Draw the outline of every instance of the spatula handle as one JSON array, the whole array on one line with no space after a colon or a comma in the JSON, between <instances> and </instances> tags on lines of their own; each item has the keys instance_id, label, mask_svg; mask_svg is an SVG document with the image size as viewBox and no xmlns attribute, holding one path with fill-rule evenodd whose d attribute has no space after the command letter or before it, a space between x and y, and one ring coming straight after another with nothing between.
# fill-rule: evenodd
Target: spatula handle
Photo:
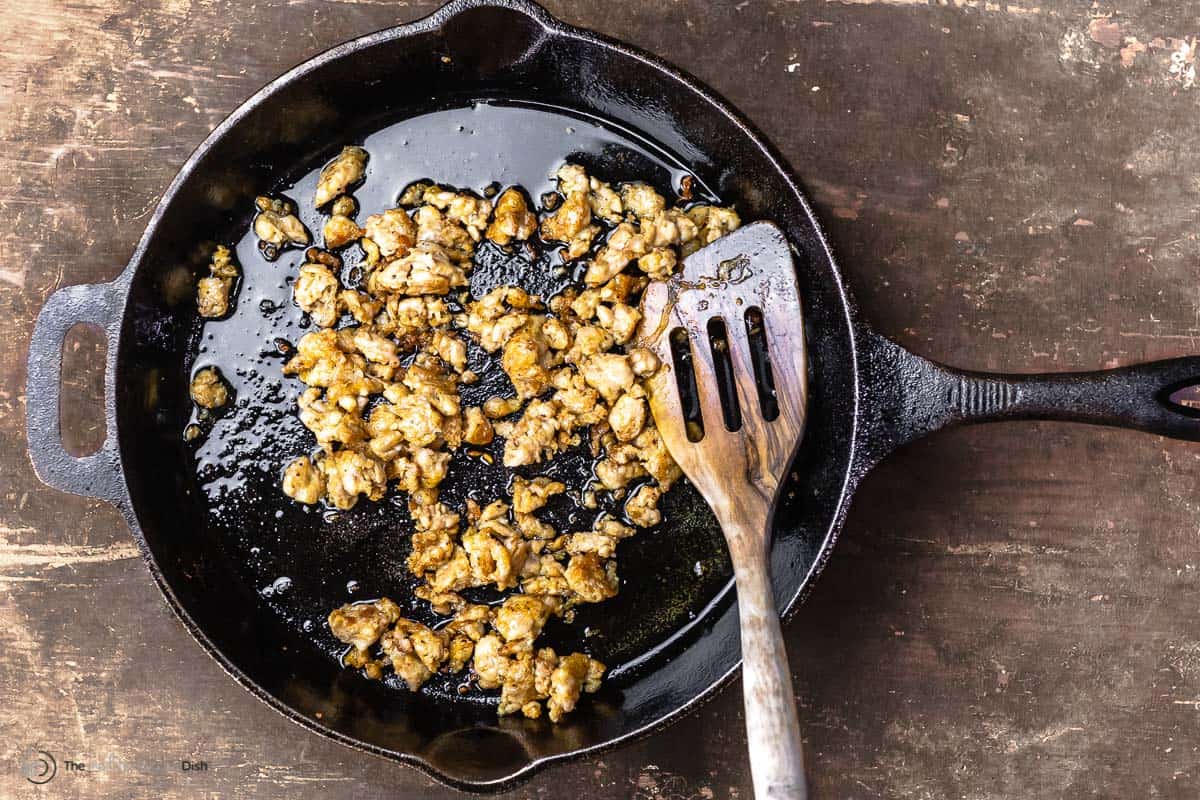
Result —
<instances>
[{"instance_id":1,"label":"spatula handle","mask_svg":"<svg viewBox=\"0 0 1200 800\"><path fill-rule=\"evenodd\" d=\"M751 770L756 800L804 800L807 796L800 735L790 672L783 641L780 622L772 594L765 546L761 552L733 554L741 631L744 704Z\"/></svg>"}]
</instances>

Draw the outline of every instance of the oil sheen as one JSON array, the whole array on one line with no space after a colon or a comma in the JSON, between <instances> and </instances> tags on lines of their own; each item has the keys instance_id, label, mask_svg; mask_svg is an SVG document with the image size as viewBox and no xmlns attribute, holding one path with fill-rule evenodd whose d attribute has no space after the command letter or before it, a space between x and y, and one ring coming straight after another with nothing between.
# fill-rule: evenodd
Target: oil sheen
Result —
<instances>
[{"instance_id":1,"label":"oil sheen","mask_svg":"<svg viewBox=\"0 0 1200 800\"><path fill-rule=\"evenodd\" d=\"M288 351L311 327L291 298L291 283L304 257L302 250L286 250L273 262L263 257L249 228L250 208L236 230L227 233L243 272L232 315L197 327L189 368L217 366L233 390L233 401L210 419L192 415L201 432L189 445L208 511L208 527L261 600L328 658L338 658L344 649L324 625L327 612L346 602L389 596L411 616L433 625L439 619L411 595L412 579L405 566L412 529L403 494L393 491L381 502L361 501L348 512L294 504L279 489L282 470L293 458L314 451L314 439L297 418L295 403L303 384L280 373ZM523 186L534 200L554 189L553 173L566 160L576 161L605 181L647 180L672 201L686 172L678 160L637 135L558 108L479 102L404 119L356 141L330 141L328 156L347 144L362 144L370 154L365 183L354 191L362 218L391 207L407 184L424 179L482 193L490 184ZM622 589L614 600L580 607L572 626L552 621L540 640L560 650L581 649L610 666L606 685L619 689L621 678L652 659L669 657L674 643L689 632L729 584L729 566L720 531L705 503L684 479L661 502L665 522L621 544L618 558ZM515 283L548 299L579 276L549 248L533 258L519 249L511 254L486 242L478 251L469 291L476 297L498 285ZM504 495L512 471L500 467L502 441L485 448L493 462L459 449L440 492L447 504L460 509L468 497L485 504ZM465 406L512 390L494 358L471 346L468 366L482 377L477 384L461 387ZM295 182L260 188L292 198L307 229L318 235L325 219L311 204L321 161ZM592 473L592 458L583 447L522 472L555 476L576 488ZM598 512L560 495L539 515L562 532L587 529ZM465 675L437 676L421 690L466 702L491 702L484 692L461 692ZM344 249L343 283L353 285L361 252L356 245ZM476 602L496 602L500 595L482 589L468 596ZM697 183L694 199L715 202L720 199ZM601 503L601 509L620 516L620 503Z\"/></svg>"}]
</instances>

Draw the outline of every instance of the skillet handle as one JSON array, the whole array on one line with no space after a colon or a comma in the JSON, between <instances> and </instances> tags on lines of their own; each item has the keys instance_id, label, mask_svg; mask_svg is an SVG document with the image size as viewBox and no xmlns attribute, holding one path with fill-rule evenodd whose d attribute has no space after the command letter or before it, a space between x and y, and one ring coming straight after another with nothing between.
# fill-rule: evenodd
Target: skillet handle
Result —
<instances>
[{"instance_id":1,"label":"skillet handle","mask_svg":"<svg viewBox=\"0 0 1200 800\"><path fill-rule=\"evenodd\" d=\"M946 426L1004 420L1053 420L1079 422L1140 430L1176 439L1200 441L1200 406L1187 406L1171 398L1195 386L1192 396L1200 401L1200 356L1183 357L1099 371L1009 375L959 370L942 366L912 353L874 332L868 331L859 336L864 390L864 421L869 427L869 463L874 463L898 447Z\"/></svg>"},{"instance_id":2,"label":"skillet handle","mask_svg":"<svg viewBox=\"0 0 1200 800\"><path fill-rule=\"evenodd\" d=\"M29 451L35 472L45 484L65 492L115 502L123 496L122 479L111 410L112 400L112 369L116 356L113 344L116 340L117 312L123 305L124 288L116 283L75 285L61 289L50 296L37 318L30 346L27 368L26 417ZM64 449L61 436L60 403L63 341L69 329L79 323L92 323L104 331L107 347L106 384L106 439L94 454L75 458Z\"/></svg>"}]
</instances>

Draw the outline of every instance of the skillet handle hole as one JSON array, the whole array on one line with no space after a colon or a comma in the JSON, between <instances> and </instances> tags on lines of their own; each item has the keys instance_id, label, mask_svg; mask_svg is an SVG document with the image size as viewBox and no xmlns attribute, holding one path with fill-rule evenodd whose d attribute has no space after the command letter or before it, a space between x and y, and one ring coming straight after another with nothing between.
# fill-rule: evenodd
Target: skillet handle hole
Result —
<instances>
[{"instance_id":1,"label":"skillet handle hole","mask_svg":"<svg viewBox=\"0 0 1200 800\"><path fill-rule=\"evenodd\" d=\"M1169 390L1166 394L1165 400L1168 406L1173 410L1188 416L1200 417L1200 381Z\"/></svg>"},{"instance_id":2,"label":"skillet handle hole","mask_svg":"<svg viewBox=\"0 0 1200 800\"><path fill-rule=\"evenodd\" d=\"M77 458L95 454L106 440L106 423L104 411L104 378L107 350L105 335L98 326L88 323L77 323L68 330L63 340L61 373L59 391L59 424L63 446L70 455Z\"/></svg>"}]
</instances>

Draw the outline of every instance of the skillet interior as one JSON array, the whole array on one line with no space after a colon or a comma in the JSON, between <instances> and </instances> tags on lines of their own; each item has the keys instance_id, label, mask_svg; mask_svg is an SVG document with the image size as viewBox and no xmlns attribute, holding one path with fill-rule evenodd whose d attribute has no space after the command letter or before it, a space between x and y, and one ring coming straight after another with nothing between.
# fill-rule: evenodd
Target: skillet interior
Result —
<instances>
[{"instance_id":1,"label":"skillet interior","mask_svg":"<svg viewBox=\"0 0 1200 800\"><path fill-rule=\"evenodd\" d=\"M619 598L596 608L591 650L617 668L610 685L564 724L504 719L477 702L453 700L452 683L417 696L360 678L336 665L320 621L331 606L346 600L346 580L358 580L361 598L394 590L404 576L399 514L384 501L325 524L282 499L275 485L278 468L306 444L288 415L295 388L269 386L279 367L270 339L299 320L282 279L299 254L291 252L271 266L238 248L247 276L237 315L227 324L248 366L262 373L237 375L230 350L201 339L190 288L203 267L205 239L235 240L244 232L254 194L296 182L343 144L396 124L408 145L367 140L375 173L357 194L365 210L388 203L409 178L431 177L479 189L490 180L524 183L536 197L551 166L578 151L609 180L654 174L666 188L684 167L749 219L779 221L795 246L806 310L812 375L809 425L788 497L778 512L772 568L780 604L794 604L829 540L843 500L854 420L851 333L839 279L802 197L752 133L677 76L631 52L544 22L542 17L500 7L460 2L425 22L359 40L308 63L249 102L204 145L167 198L136 270L118 355L120 445L135 514L163 583L198 636L238 678L293 716L360 747L416 763L460 786L499 785L542 760L599 747L644 730L697 700L737 665L737 632L716 531L706 510L682 495L664 530L624 545L619 558L626 583ZM203 347L198 363L217 362L237 385L240 409L198 452L183 443L190 357ZM203 464L239 462L239 475L204 472L205 485L195 480L195 457ZM259 448L258 438L274 425L285 429L281 447ZM288 592L265 598L260 590L281 575L293 579ZM416 154L383 168L377 154L390 148ZM576 121L529 109L529 104L567 109ZM283 304L281 310L263 314L261 300ZM429 160L423 155L449 149L458 155ZM704 560L708 573L699 579L690 570ZM292 194L304 208L309 191Z\"/></svg>"},{"instance_id":2,"label":"skillet interior","mask_svg":"<svg viewBox=\"0 0 1200 800\"><path fill-rule=\"evenodd\" d=\"M298 380L281 376L278 338L294 343L310 328L291 299L291 282L304 258L302 250L285 251L275 262L265 260L245 219L223 241L239 240L236 250L245 275L232 317L195 328L194 367L217 365L235 390L235 403L212 424L194 416L208 433L195 441L199 488L209 509L206 535L220 540L230 562L241 567L239 579L258 590L281 617L335 659L345 650L322 623L329 610L345 602L388 595L401 604L407 616L434 625L439 619L411 595L412 580L405 567L412 529L402 493L340 513L292 503L279 489L281 471L293 458L313 452L314 440L297 419L294 400L304 388ZM371 155L366 182L354 192L364 215L392 207L401 189L413 181L435 175L454 186L479 191L494 180L525 186L535 197L554 188L550 176L564 158L584 164L592 174L616 181L643 178L667 190L678 184L684 170L652 146L591 120L542 107L482 101L466 108L440 109L405 118L362 140ZM625 590L611 602L580 607L571 626L553 623L539 641L566 652L580 648L609 666L608 683L618 689L653 651L670 648L672 637L700 614L729 581L730 571L720 530L701 497L683 481L663 502L668 522L622 544L620 559ZM571 281L553 250L532 261L520 248L511 253L484 242L470 284L474 298L513 280L548 299ZM484 448L495 460L491 466L459 449L439 493L455 509L471 497L483 505L504 495L509 472L501 466L502 442ZM471 345L468 365L482 380L461 390L466 405L478 405L489 397L513 393L497 359ZM578 487L590 479L593 460L583 446L547 463L519 470L529 477L547 473ZM438 674L421 689L452 702L495 702L497 693L475 691L462 675ZM587 529L596 515L563 494L540 515L558 530ZM319 230L324 217L302 201L312 196L320 168L277 190L303 203L299 213L311 231ZM346 280L357 271L362 254L356 246L342 251ZM501 595L488 589L466 595L479 602L495 602ZM621 516L620 503L606 503L603 510ZM385 680L403 693L403 683L390 673Z\"/></svg>"}]
</instances>

